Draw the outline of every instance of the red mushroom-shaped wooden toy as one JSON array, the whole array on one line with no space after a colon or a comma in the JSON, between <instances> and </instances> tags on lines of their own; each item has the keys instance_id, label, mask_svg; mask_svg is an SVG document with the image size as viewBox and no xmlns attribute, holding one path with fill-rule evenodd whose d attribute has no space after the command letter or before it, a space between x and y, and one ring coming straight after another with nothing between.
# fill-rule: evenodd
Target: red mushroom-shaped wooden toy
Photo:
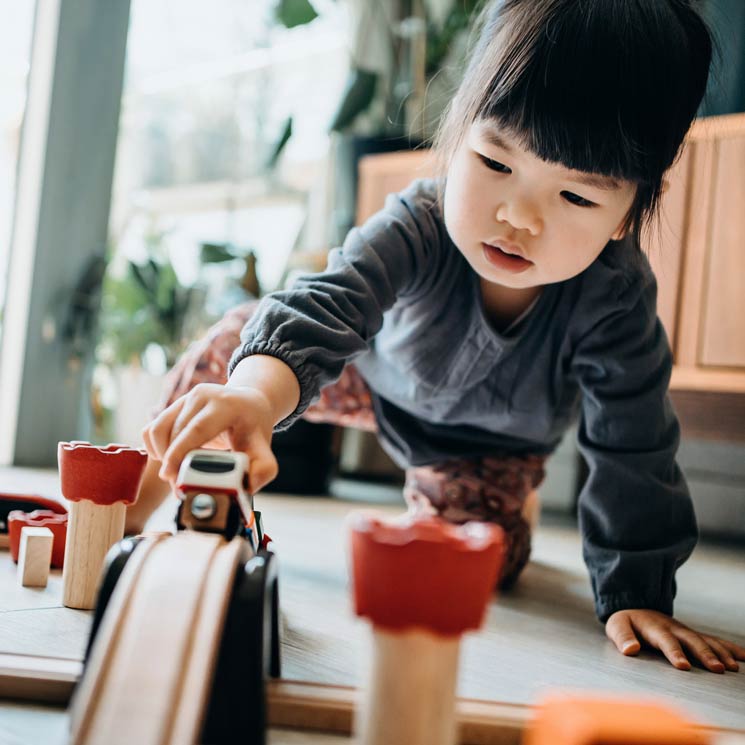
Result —
<instances>
[{"instance_id":1,"label":"red mushroom-shaped wooden toy","mask_svg":"<svg viewBox=\"0 0 745 745\"><path fill-rule=\"evenodd\" d=\"M358 513L352 518L351 537L353 588L356 614L370 619L373 625L373 662L365 703L356 727L362 745L451 745L456 742L455 695L460 639L464 632L480 627L489 600L497 582L504 556L504 534L497 525L474 522L456 526L436 518L407 516L395 521L385 521L367 513Z\"/></svg>"},{"instance_id":2,"label":"red mushroom-shaped wooden toy","mask_svg":"<svg viewBox=\"0 0 745 745\"><path fill-rule=\"evenodd\" d=\"M59 442L58 457L62 495L70 502L69 518L63 570L63 604L68 607L82 609L94 609L100 573L107 550L123 536L126 506L135 502L147 458L145 450L112 444L102 447L94 446L87 442Z\"/></svg>"}]
</instances>

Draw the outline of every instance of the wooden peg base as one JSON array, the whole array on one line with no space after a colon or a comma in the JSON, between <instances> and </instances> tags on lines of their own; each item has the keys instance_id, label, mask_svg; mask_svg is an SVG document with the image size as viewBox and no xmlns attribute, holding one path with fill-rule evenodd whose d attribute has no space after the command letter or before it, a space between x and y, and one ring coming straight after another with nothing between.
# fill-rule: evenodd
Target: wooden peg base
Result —
<instances>
[{"instance_id":1,"label":"wooden peg base","mask_svg":"<svg viewBox=\"0 0 745 745\"><path fill-rule=\"evenodd\" d=\"M373 629L373 659L370 680L357 730L361 745L454 745L456 741L455 696L460 643L460 637L443 637L424 630L392 632Z\"/></svg>"}]
</instances>

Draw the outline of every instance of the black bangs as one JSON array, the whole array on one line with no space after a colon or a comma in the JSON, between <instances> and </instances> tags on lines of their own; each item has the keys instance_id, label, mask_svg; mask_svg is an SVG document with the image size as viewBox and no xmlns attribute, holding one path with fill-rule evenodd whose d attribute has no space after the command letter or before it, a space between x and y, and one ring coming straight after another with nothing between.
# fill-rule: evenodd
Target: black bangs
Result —
<instances>
[{"instance_id":1,"label":"black bangs","mask_svg":"<svg viewBox=\"0 0 745 745\"><path fill-rule=\"evenodd\" d=\"M471 64L471 72L487 59L493 66L488 77L481 71L480 79L489 81L475 110L476 118L495 120L539 158L574 169L632 180L657 191L665 170L671 166L704 92L711 55L711 44L707 28L685 0L534 0L530 2L500 2L497 25L510 30L492 35L491 44L500 44L480 59L478 48Z\"/></svg>"}]
</instances>

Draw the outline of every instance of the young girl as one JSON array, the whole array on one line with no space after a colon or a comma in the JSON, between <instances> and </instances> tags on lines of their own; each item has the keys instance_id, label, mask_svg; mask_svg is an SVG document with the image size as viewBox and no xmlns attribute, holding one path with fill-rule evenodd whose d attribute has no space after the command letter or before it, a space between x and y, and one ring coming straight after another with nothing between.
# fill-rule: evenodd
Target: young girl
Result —
<instances>
[{"instance_id":1,"label":"young girl","mask_svg":"<svg viewBox=\"0 0 745 745\"><path fill-rule=\"evenodd\" d=\"M579 499L580 527L598 615L620 652L633 656L643 641L660 650L679 670L691 667L684 650L713 672L737 669L745 648L693 631L672 618L676 571L693 550L698 531L685 481L675 461L680 429L666 394L672 363L667 339L656 313L656 282L640 246L641 227L655 215L667 170L673 163L705 90L711 54L710 35L690 0L503 0L489 6L465 78L442 122L435 148L443 165L440 179L415 181L330 254L327 270L264 298L254 313L239 308L174 372L175 398L143 432L149 455L162 463L161 478L174 480L183 456L221 435L233 449L249 453L254 492L277 475L270 444L273 431L286 428L321 396L314 414L375 428L384 447L407 471L406 500L457 522L475 518L502 523L509 537L509 562L502 582L512 583L529 557L529 527L526 504L542 477L542 464L578 414L580 447L590 471Z\"/></svg>"}]
</instances>

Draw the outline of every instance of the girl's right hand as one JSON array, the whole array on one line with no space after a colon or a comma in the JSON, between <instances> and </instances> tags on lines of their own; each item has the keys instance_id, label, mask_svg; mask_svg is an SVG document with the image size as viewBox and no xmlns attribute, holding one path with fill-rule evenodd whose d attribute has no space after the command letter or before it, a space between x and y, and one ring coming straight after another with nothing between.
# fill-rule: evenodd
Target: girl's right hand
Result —
<instances>
[{"instance_id":1,"label":"girl's right hand","mask_svg":"<svg viewBox=\"0 0 745 745\"><path fill-rule=\"evenodd\" d=\"M174 484L182 461L188 452L208 444L246 453L249 457L249 478L251 492L255 493L277 476L278 466L270 446L274 422L272 406L266 395L259 389L247 386L228 386L206 383L197 385L158 415L142 432L144 443L150 457L162 462L159 477Z\"/></svg>"}]
</instances>

